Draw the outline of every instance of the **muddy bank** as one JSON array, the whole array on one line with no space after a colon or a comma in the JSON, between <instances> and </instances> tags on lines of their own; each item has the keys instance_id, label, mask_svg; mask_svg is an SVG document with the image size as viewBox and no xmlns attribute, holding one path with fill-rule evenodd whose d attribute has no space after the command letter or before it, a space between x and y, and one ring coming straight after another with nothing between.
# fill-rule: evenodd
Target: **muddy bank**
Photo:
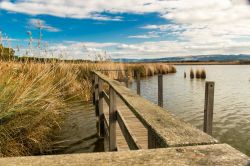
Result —
<instances>
[{"instance_id":1,"label":"muddy bank","mask_svg":"<svg viewBox=\"0 0 250 166\"><path fill-rule=\"evenodd\" d=\"M67 103L69 110L66 112L64 122L57 131L55 131L53 138L53 143L52 150L48 153L53 154L65 154L76 153L99 152L103 152L103 140L98 137L96 125L96 119L95 114L94 107L91 102L72 101Z\"/></svg>"}]
</instances>

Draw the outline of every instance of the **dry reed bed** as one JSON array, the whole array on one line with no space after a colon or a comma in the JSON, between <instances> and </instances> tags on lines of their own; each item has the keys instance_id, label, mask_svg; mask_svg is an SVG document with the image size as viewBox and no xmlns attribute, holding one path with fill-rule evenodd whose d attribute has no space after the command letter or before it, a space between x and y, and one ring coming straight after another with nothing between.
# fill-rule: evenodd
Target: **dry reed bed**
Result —
<instances>
[{"instance_id":1,"label":"dry reed bed","mask_svg":"<svg viewBox=\"0 0 250 166\"><path fill-rule=\"evenodd\" d=\"M190 78L193 79L195 78L200 79L206 79L206 73L205 69L199 70L201 69L196 69L195 73L194 71L191 67L190 72ZM184 73L184 77L186 78L186 74L185 76L186 73Z\"/></svg>"},{"instance_id":2,"label":"dry reed bed","mask_svg":"<svg viewBox=\"0 0 250 166\"><path fill-rule=\"evenodd\" d=\"M128 70L132 77L135 70L140 70L142 76L151 76L162 72L163 74L176 72L175 67L163 64L129 64L105 62L106 63L66 63L62 62L58 63L39 63L31 62L27 63L11 62L0 62L0 148L0 156L19 156L41 154L49 150L52 141L50 140L52 131L60 126L66 106L65 102L73 98L77 98L86 101L91 99L91 92L92 86L91 81L92 79L91 70ZM106 72L107 75L112 78L116 78L120 76L119 72Z\"/></svg>"}]
</instances>

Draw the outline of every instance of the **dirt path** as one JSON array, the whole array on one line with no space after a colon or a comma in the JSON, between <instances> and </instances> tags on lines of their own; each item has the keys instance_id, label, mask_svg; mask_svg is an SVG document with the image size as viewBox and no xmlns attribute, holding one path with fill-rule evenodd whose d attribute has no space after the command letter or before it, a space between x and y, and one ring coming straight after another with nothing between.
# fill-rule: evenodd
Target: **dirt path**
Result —
<instances>
[{"instance_id":1,"label":"dirt path","mask_svg":"<svg viewBox=\"0 0 250 166\"><path fill-rule=\"evenodd\" d=\"M75 101L73 102L69 102L67 106L71 109L67 112L66 118L61 126L60 125L61 129L55 132L54 145L52 149L53 149L53 153L60 154L74 153L97 152L103 151L103 140L99 139L97 134L96 123L96 119L95 115L94 106L89 102L85 102Z\"/></svg>"}]
</instances>

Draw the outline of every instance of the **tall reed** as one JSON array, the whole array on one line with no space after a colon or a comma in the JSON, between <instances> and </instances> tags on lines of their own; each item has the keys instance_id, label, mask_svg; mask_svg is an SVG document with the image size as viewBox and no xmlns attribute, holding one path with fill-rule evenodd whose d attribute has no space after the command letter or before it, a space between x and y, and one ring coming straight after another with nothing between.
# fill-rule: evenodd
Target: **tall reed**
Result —
<instances>
[{"instance_id":1,"label":"tall reed","mask_svg":"<svg viewBox=\"0 0 250 166\"><path fill-rule=\"evenodd\" d=\"M64 112L67 108L66 101L75 99L85 101L91 100L92 78L91 70L100 70L111 78L121 77L121 75L125 75L124 71L122 73L103 71L105 70L128 70L131 77L133 77L133 72L136 70L140 70L142 76L148 76L160 73L169 73L176 72L174 66L163 64L149 64L151 63L130 64L106 62L95 63L91 62L87 63L76 63L52 62L48 63L30 62L16 62L12 61L6 62L0 61L0 132L0 156L19 156L41 154L49 149L51 145L51 134L53 130L59 127L63 119Z\"/></svg>"}]
</instances>

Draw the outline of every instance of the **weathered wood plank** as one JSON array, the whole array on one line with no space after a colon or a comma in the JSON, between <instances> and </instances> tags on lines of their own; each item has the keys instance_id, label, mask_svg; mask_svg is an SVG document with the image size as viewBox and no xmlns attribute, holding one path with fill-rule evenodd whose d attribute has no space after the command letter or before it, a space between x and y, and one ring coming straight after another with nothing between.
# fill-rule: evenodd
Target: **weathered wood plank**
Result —
<instances>
[{"instance_id":1,"label":"weathered wood plank","mask_svg":"<svg viewBox=\"0 0 250 166\"><path fill-rule=\"evenodd\" d=\"M170 113L166 110L135 94L118 82L114 80L110 79L106 76L98 72L95 72L98 76L106 82L115 90L117 94L124 102L128 107L136 116L143 124L146 128L150 128L153 133L157 136L157 147L167 147L184 146L193 145L208 144L217 143L217 140L189 124L179 119Z\"/></svg>"},{"instance_id":2,"label":"weathered wood plank","mask_svg":"<svg viewBox=\"0 0 250 166\"><path fill-rule=\"evenodd\" d=\"M131 151L132 150L136 150L141 149L141 148L136 139L133 135L129 127L126 122L126 121L122 116L119 111L118 109L117 112L117 121L120 127L124 137L125 137L125 139Z\"/></svg>"},{"instance_id":3,"label":"weathered wood plank","mask_svg":"<svg viewBox=\"0 0 250 166\"><path fill-rule=\"evenodd\" d=\"M116 139L116 111L117 113L116 93L111 87L110 89L110 98L109 96L110 100L109 113L109 150L111 151L115 151L117 150Z\"/></svg>"},{"instance_id":4,"label":"weathered wood plank","mask_svg":"<svg viewBox=\"0 0 250 166\"><path fill-rule=\"evenodd\" d=\"M21 157L0 158L1 165L8 166L17 166L15 165L24 166L42 166L40 165L59 166L63 165L66 166L80 166L91 165L89 166L100 165L107 166L114 165L118 166L137 165L156 165L163 166L161 165L170 166L190 165L195 166L207 165L226 166L240 166L249 165L249 158L238 151L234 149L228 145L224 144L219 144L215 145L207 145L186 147L176 148L166 148L146 150L141 150L120 152L98 153L80 154L45 156Z\"/></svg>"},{"instance_id":5,"label":"weathered wood plank","mask_svg":"<svg viewBox=\"0 0 250 166\"><path fill-rule=\"evenodd\" d=\"M159 75L158 76L158 105L161 107L163 107L163 75L161 74Z\"/></svg>"},{"instance_id":6,"label":"weathered wood plank","mask_svg":"<svg viewBox=\"0 0 250 166\"><path fill-rule=\"evenodd\" d=\"M98 104L99 112L98 110L99 114L99 121L98 125L99 123L98 133L100 137L104 137L105 132L104 129L104 120L103 105L103 99L104 101L103 94L103 80L99 79L98 80L98 91L99 97Z\"/></svg>"},{"instance_id":7,"label":"weathered wood plank","mask_svg":"<svg viewBox=\"0 0 250 166\"><path fill-rule=\"evenodd\" d=\"M214 99L214 89L215 83L213 82L206 82L205 87L205 98L204 115L204 129L203 129L205 133L210 134L208 135L212 135L212 131L213 115Z\"/></svg>"},{"instance_id":8,"label":"weathered wood plank","mask_svg":"<svg viewBox=\"0 0 250 166\"><path fill-rule=\"evenodd\" d=\"M99 79L97 75L95 75L94 78L94 101L95 99L94 103L95 107L96 116L99 116L99 100L98 85L98 79Z\"/></svg>"},{"instance_id":9,"label":"weathered wood plank","mask_svg":"<svg viewBox=\"0 0 250 166\"><path fill-rule=\"evenodd\" d=\"M108 121L104 113L104 125L105 135L106 133L109 137L109 126Z\"/></svg>"},{"instance_id":10,"label":"weathered wood plank","mask_svg":"<svg viewBox=\"0 0 250 166\"><path fill-rule=\"evenodd\" d=\"M110 105L110 101L108 96L106 92L103 91L102 94L103 92L103 96L105 100L105 101L108 105L109 106Z\"/></svg>"}]
</instances>

